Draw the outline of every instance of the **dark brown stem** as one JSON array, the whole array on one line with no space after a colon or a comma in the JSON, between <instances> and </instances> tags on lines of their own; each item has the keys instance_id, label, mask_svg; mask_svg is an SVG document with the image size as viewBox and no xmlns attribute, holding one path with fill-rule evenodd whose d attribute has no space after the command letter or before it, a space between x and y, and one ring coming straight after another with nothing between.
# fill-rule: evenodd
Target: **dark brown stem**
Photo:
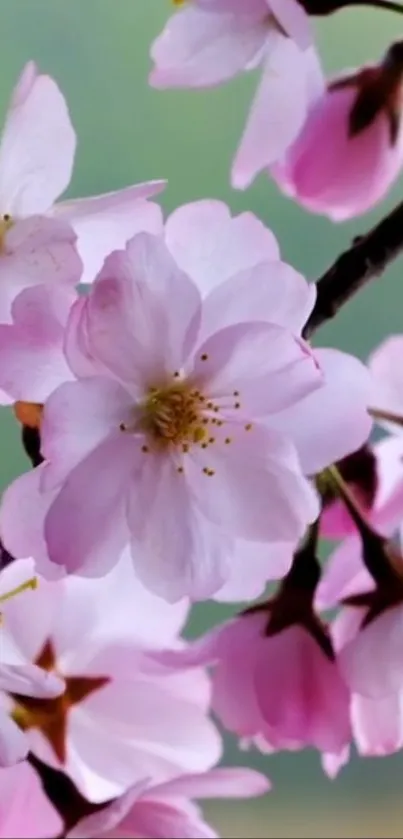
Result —
<instances>
[{"instance_id":1,"label":"dark brown stem","mask_svg":"<svg viewBox=\"0 0 403 839\"><path fill-rule=\"evenodd\" d=\"M309 339L316 330L335 316L344 304L372 280L382 274L391 262L397 258L403 250L403 201L395 209L370 231L366 234L357 238L349 249L345 251L317 282L317 299L313 310L304 330L304 337Z\"/></svg>"}]
</instances>

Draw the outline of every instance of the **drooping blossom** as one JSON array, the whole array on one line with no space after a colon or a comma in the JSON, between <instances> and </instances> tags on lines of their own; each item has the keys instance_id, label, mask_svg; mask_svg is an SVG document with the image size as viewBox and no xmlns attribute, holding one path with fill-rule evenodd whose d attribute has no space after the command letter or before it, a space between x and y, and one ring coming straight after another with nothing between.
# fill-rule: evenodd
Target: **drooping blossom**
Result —
<instances>
[{"instance_id":1,"label":"drooping blossom","mask_svg":"<svg viewBox=\"0 0 403 839\"><path fill-rule=\"evenodd\" d=\"M204 820L200 810L191 799L208 798L246 798L264 794L270 788L268 780L261 774L253 770L236 768L230 769L218 768L199 775L184 775L164 784L154 785L145 779L130 790L121 798L114 801L104 809L81 820L68 834L68 839L118 839L118 837L139 836L149 839L166 839L171 836L180 839L214 839L217 835Z\"/></svg>"},{"instance_id":2,"label":"drooping blossom","mask_svg":"<svg viewBox=\"0 0 403 839\"><path fill-rule=\"evenodd\" d=\"M243 72L262 66L262 76L233 165L232 174L233 186L246 188L258 173L279 158L296 137L304 122L309 106L322 92L323 80L317 57L313 47L309 19L298 0L207 0L193 0L182 7L170 18L163 31L153 44L151 54L154 64L150 77L151 84L157 88L178 87L202 88L220 84Z\"/></svg>"},{"instance_id":3,"label":"drooping blossom","mask_svg":"<svg viewBox=\"0 0 403 839\"><path fill-rule=\"evenodd\" d=\"M331 656L305 626L295 623L270 635L270 617L263 609L239 616L206 635L183 652L167 654L167 662L176 661L178 667L203 663L213 666L213 690L212 707L224 727L241 738L250 741L264 752L285 749L293 750L311 746L322 752L339 753L350 741L349 704L349 693Z\"/></svg>"},{"instance_id":4,"label":"drooping blossom","mask_svg":"<svg viewBox=\"0 0 403 839\"><path fill-rule=\"evenodd\" d=\"M12 290L43 282L87 282L93 279L108 252L123 245L138 230L159 231L161 224L161 212L158 206L145 200L163 189L163 181L150 182L92 198L54 204L67 187L72 173L76 143L76 138L64 97L54 80L40 73L32 60L24 68L11 97L0 146L0 236L2 256L0 263L1 282L0 320L4 321L12 299ZM78 252L83 263L83 270L73 247L77 235Z\"/></svg>"},{"instance_id":5,"label":"drooping blossom","mask_svg":"<svg viewBox=\"0 0 403 839\"><path fill-rule=\"evenodd\" d=\"M151 654L166 646L178 647L178 636L187 612L186 602L170 606L144 590L134 575L128 556L122 558L115 570L101 580L87 580L71 577L53 582L39 578L38 590L24 593L4 604L5 620L27 659L40 665L50 674L56 673L64 682L64 691L59 698L32 702L17 686L2 685L1 702L4 714L8 713L24 732L31 751L44 762L66 773L89 801L100 802L120 795L144 777L152 778L155 783L161 783L186 772L205 772L218 761L221 749L220 737L207 717L211 692L205 674L199 669L182 674L156 664ZM14 561L2 574L2 584L10 588L32 573L33 560Z\"/></svg>"},{"instance_id":6,"label":"drooping blossom","mask_svg":"<svg viewBox=\"0 0 403 839\"><path fill-rule=\"evenodd\" d=\"M36 771L25 761L15 766L0 769L0 839L50 839L61 835L63 826L61 818L47 797Z\"/></svg>"},{"instance_id":7,"label":"drooping blossom","mask_svg":"<svg viewBox=\"0 0 403 839\"><path fill-rule=\"evenodd\" d=\"M403 163L402 96L403 70L403 44L397 43L391 47L381 63L351 72L332 81L322 95L312 106L306 121L296 139L284 156L271 170L275 179L284 192L312 211L327 215L334 221L342 221L366 212L383 198L401 171Z\"/></svg>"}]
</instances>

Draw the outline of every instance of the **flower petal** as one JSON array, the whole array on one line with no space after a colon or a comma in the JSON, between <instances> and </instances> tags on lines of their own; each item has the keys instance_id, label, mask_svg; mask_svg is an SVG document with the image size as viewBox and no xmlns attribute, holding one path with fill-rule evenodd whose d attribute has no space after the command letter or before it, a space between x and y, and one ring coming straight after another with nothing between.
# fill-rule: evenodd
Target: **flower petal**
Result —
<instances>
[{"instance_id":1,"label":"flower petal","mask_svg":"<svg viewBox=\"0 0 403 839\"><path fill-rule=\"evenodd\" d=\"M45 404L41 425L42 453L48 462L42 485L44 489L53 488L91 452L112 434L124 436L124 432L120 432L120 423L130 421L132 404L129 394L115 381L102 376L61 384L51 395Z\"/></svg>"},{"instance_id":2,"label":"flower petal","mask_svg":"<svg viewBox=\"0 0 403 839\"><path fill-rule=\"evenodd\" d=\"M309 346L281 326L263 322L253 322L228 326L215 333L198 347L193 369L195 379L207 398L214 401L221 409L220 414L233 420L246 418L250 420L256 417L274 414L297 403L322 384L321 371Z\"/></svg>"},{"instance_id":3,"label":"flower petal","mask_svg":"<svg viewBox=\"0 0 403 839\"><path fill-rule=\"evenodd\" d=\"M180 369L196 337L199 323L200 298L196 287L177 267L162 240L147 233L140 233L129 241L125 251L116 252L108 258L89 296L86 325L87 349L116 376L143 396L145 388L160 380L165 373L172 376L175 371ZM172 305L172 300L180 301L180 305Z\"/></svg>"},{"instance_id":4,"label":"flower petal","mask_svg":"<svg viewBox=\"0 0 403 839\"><path fill-rule=\"evenodd\" d=\"M247 211L233 218L226 204L216 200L202 200L187 204L177 209L168 217L165 227L166 243L179 267L196 283L203 296L236 274L264 262L272 262L279 259L279 247L274 235L256 216Z\"/></svg>"},{"instance_id":5,"label":"flower petal","mask_svg":"<svg viewBox=\"0 0 403 839\"><path fill-rule=\"evenodd\" d=\"M232 445L225 445L223 435L205 451L194 448L187 456L186 467L189 483L195 499L206 517L234 536L253 541L264 542L292 541L298 539L303 533L307 524L316 518L318 510L318 502L314 491L301 475L297 458L291 443L276 432L255 424L250 432L245 432L241 425L237 431L231 427ZM211 469L215 473L211 476L204 472L205 467Z\"/></svg>"},{"instance_id":6,"label":"flower petal","mask_svg":"<svg viewBox=\"0 0 403 839\"><path fill-rule=\"evenodd\" d=\"M76 142L75 134L64 97L53 79L45 75L39 75L34 62L29 62L25 67L15 89L9 108L0 147L0 201L1 213L8 213L12 216L23 217L48 211L56 198L62 193L69 183L72 171Z\"/></svg>"},{"instance_id":7,"label":"flower petal","mask_svg":"<svg viewBox=\"0 0 403 839\"><path fill-rule=\"evenodd\" d=\"M186 595L194 599L207 599L221 587L225 580L227 561L227 539L207 522L194 505L187 482L185 465L183 474L178 472L178 467L170 459L148 453L144 458L142 471L131 491L128 514L132 540L132 552L137 572L142 582L154 592L173 603Z\"/></svg>"},{"instance_id":8,"label":"flower petal","mask_svg":"<svg viewBox=\"0 0 403 839\"><path fill-rule=\"evenodd\" d=\"M252 15L231 13L212 14L200 9L188 6L171 17L164 30L154 42L151 51L151 56L155 64L149 79L152 86L160 88L173 87L204 87L218 84L229 79L247 67L259 53L265 41L267 30L264 19L264 10L258 9L256 14Z\"/></svg>"},{"instance_id":9,"label":"flower petal","mask_svg":"<svg viewBox=\"0 0 403 839\"><path fill-rule=\"evenodd\" d=\"M54 213L70 223L78 237L77 246L84 268L81 283L91 283L100 269L106 256L113 251L124 247L129 239L142 230L155 234L161 234L163 227L162 212L159 206L146 200L162 191L165 186L165 181L154 181L132 186L106 194L83 199L66 201L55 206Z\"/></svg>"},{"instance_id":10,"label":"flower petal","mask_svg":"<svg viewBox=\"0 0 403 839\"><path fill-rule=\"evenodd\" d=\"M64 328L70 308L75 298L74 291L61 287L48 288L42 285L26 289L20 293L13 303L12 309L13 325L0 324L0 385L15 401L19 400L38 403L44 403L48 396L61 383L71 380L72 375L63 351Z\"/></svg>"},{"instance_id":11,"label":"flower petal","mask_svg":"<svg viewBox=\"0 0 403 839\"><path fill-rule=\"evenodd\" d=\"M201 333L204 339L218 330L232 324L256 321L265 321L287 328L296 334L300 333L313 307L316 296L316 288L314 283L308 284L304 278L289 265L279 260L259 263L234 275L229 279L223 282L210 293L203 302Z\"/></svg>"},{"instance_id":12,"label":"flower petal","mask_svg":"<svg viewBox=\"0 0 403 839\"><path fill-rule=\"evenodd\" d=\"M67 478L50 507L45 520L45 537L51 562L64 566L71 573L78 572L88 576L99 576L105 574L117 562L128 537L125 518L124 501L131 475L136 465L136 446L134 440L128 435L118 433L103 442L73 469Z\"/></svg>"},{"instance_id":13,"label":"flower petal","mask_svg":"<svg viewBox=\"0 0 403 839\"><path fill-rule=\"evenodd\" d=\"M266 55L263 73L232 168L232 183L235 188L244 189L250 185L259 171L267 167L281 157L287 148L297 136L307 114L307 60L304 52L300 51L293 40L273 31L266 49Z\"/></svg>"},{"instance_id":14,"label":"flower petal","mask_svg":"<svg viewBox=\"0 0 403 839\"><path fill-rule=\"evenodd\" d=\"M369 402L370 382L367 369L359 360L352 356L334 349L315 349L315 354L324 373L324 380L321 387L314 391L291 408L281 412L275 417L271 418L271 425L290 436L297 447L304 473L313 475L332 463L355 451L367 440L372 426L372 422L367 410Z\"/></svg>"}]
</instances>

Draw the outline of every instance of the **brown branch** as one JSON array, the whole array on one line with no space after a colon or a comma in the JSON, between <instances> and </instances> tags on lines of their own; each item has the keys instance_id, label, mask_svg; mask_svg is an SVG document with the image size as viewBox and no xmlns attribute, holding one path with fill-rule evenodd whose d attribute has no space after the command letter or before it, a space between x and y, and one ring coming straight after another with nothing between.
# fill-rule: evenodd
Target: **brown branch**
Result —
<instances>
[{"instance_id":1,"label":"brown branch","mask_svg":"<svg viewBox=\"0 0 403 839\"><path fill-rule=\"evenodd\" d=\"M345 251L317 282L317 299L313 310L304 330L304 337L309 339L316 330L335 316L343 305L372 280L383 273L392 261L396 259L403 251L403 201L386 217L382 221L366 234L357 238L349 249Z\"/></svg>"}]
</instances>

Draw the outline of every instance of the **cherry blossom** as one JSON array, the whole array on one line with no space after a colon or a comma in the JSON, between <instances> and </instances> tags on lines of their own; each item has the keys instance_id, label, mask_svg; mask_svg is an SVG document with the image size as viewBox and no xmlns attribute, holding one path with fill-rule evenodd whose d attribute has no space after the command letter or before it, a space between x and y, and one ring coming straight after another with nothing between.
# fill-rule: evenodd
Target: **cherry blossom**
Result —
<instances>
[{"instance_id":1,"label":"cherry blossom","mask_svg":"<svg viewBox=\"0 0 403 839\"><path fill-rule=\"evenodd\" d=\"M211 664L213 668L213 708L224 726L239 737L249 739L262 750L295 749L311 746L323 752L339 753L350 741L349 700L350 695L333 659L305 627L295 624L272 634L267 630L271 623L267 613L262 609L238 617L209 633L184 652L163 654L162 661L176 662L178 667L199 664Z\"/></svg>"},{"instance_id":2,"label":"cherry blossom","mask_svg":"<svg viewBox=\"0 0 403 839\"><path fill-rule=\"evenodd\" d=\"M391 47L382 63L349 73L332 81L322 95L312 106L304 126L282 160L275 164L271 171L283 191L312 211L328 215L334 221L342 221L366 212L383 198L401 171L403 164L403 135L401 113L401 88L403 73L403 49L401 43Z\"/></svg>"},{"instance_id":3,"label":"cherry blossom","mask_svg":"<svg viewBox=\"0 0 403 839\"><path fill-rule=\"evenodd\" d=\"M232 183L239 188L246 188L258 173L282 156L287 147L296 137L304 122L309 106L322 92L323 81L318 59L311 43L312 39L308 17L297 0L250 0L246 3L238 0L192 0L175 13L152 46L151 55L155 65L150 76L150 83L157 88L178 87L202 88L222 83L241 73L262 65L262 76L232 168Z\"/></svg>"},{"instance_id":4,"label":"cherry blossom","mask_svg":"<svg viewBox=\"0 0 403 839\"><path fill-rule=\"evenodd\" d=\"M220 737L207 717L209 702L209 684L200 668L181 674L155 664L151 656L159 647L181 643L178 636L187 612L187 603L170 606L144 590L134 576L128 557L123 557L113 573L97 581L71 577L50 583L40 578L37 591L24 593L3 604L7 624L28 660L35 662L51 674L56 672L64 682L64 692L60 698L32 702L17 685L12 688L2 684L2 706L25 733L30 749L44 762L65 772L89 801L105 801L120 794L146 776L161 783L185 772L204 772L216 763L221 752ZM10 588L32 573L33 560L16 561L2 572L2 583Z\"/></svg>"},{"instance_id":5,"label":"cherry blossom","mask_svg":"<svg viewBox=\"0 0 403 839\"><path fill-rule=\"evenodd\" d=\"M169 836L174 836L178 839L187 839L191 837L198 839L214 839L217 835L204 821L199 809L188 799L199 798L244 798L264 794L269 788L269 783L264 776L252 770L242 769L222 769L218 768L199 775L185 775L166 783L154 786L147 781L140 782L120 799L113 802L104 809L80 821L68 834L68 839L86 839L92 837L103 839L140 835L146 839L165 839Z\"/></svg>"}]
</instances>

